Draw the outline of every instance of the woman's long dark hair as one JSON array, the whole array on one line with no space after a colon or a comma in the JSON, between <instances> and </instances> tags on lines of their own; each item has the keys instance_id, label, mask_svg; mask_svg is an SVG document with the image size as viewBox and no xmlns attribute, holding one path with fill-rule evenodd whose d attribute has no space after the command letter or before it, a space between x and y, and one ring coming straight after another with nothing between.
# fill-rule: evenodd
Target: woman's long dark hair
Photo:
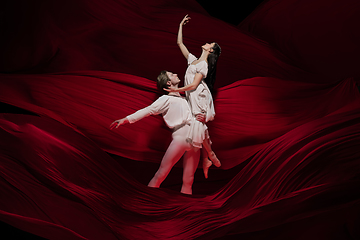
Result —
<instances>
[{"instance_id":1,"label":"woman's long dark hair","mask_svg":"<svg viewBox=\"0 0 360 240\"><path fill-rule=\"evenodd\" d=\"M221 53L221 49L219 45L215 42L213 49L213 50L214 51L209 54L207 59L208 63L208 71L207 76L204 80L207 85L212 93L213 93L213 90L216 77L216 70L218 57L219 57Z\"/></svg>"}]
</instances>

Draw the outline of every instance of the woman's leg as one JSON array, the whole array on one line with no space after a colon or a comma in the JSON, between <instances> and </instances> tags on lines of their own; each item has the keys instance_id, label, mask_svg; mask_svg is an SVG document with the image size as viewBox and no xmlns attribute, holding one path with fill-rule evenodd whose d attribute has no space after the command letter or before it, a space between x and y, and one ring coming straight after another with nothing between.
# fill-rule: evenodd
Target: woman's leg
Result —
<instances>
[{"instance_id":1,"label":"woman's leg","mask_svg":"<svg viewBox=\"0 0 360 240\"><path fill-rule=\"evenodd\" d=\"M184 139L175 139L177 138L173 139L168 148L161 162L161 164L158 170L155 174L153 178L151 180L148 185L150 187L154 187L158 188L165 179L171 170L172 168L181 157L188 148L188 143L186 143Z\"/></svg>"},{"instance_id":2,"label":"woman's leg","mask_svg":"<svg viewBox=\"0 0 360 240\"><path fill-rule=\"evenodd\" d=\"M221 162L220 161L216 156L214 152L213 152L211 147L210 138L206 138L203 142L203 144L202 144L206 151L207 151L209 159L211 160L216 167L220 167L221 166Z\"/></svg>"},{"instance_id":3,"label":"woman's leg","mask_svg":"<svg viewBox=\"0 0 360 240\"><path fill-rule=\"evenodd\" d=\"M203 162L202 160L203 165L203 169L204 175L207 180L208 177L208 171L211 166L213 163L208 158L208 154L204 146L202 149L202 156Z\"/></svg>"},{"instance_id":4,"label":"woman's leg","mask_svg":"<svg viewBox=\"0 0 360 240\"><path fill-rule=\"evenodd\" d=\"M196 171L199 162L200 156L200 151L197 151L199 150L194 148L184 153L185 154L183 160L183 182L181 190L181 193L188 194L192 195L192 186L194 179L194 175Z\"/></svg>"}]
</instances>

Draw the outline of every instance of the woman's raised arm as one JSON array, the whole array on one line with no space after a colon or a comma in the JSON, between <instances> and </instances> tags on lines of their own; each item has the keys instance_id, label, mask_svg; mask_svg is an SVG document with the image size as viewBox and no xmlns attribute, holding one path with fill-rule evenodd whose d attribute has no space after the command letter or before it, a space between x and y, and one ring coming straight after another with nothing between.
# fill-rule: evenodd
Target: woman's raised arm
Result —
<instances>
[{"instance_id":1,"label":"woman's raised arm","mask_svg":"<svg viewBox=\"0 0 360 240\"><path fill-rule=\"evenodd\" d=\"M186 15L181 22L179 26L177 41L177 43L182 53L187 60L188 58L189 52L185 45L183 43L182 31L182 27L187 23L188 23L191 18Z\"/></svg>"}]
</instances>

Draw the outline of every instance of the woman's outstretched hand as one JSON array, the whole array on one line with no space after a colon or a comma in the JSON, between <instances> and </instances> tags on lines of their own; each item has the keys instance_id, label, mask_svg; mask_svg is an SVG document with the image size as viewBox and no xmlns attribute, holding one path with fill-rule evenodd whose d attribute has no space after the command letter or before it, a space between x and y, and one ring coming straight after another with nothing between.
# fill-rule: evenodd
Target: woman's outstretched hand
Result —
<instances>
[{"instance_id":1,"label":"woman's outstretched hand","mask_svg":"<svg viewBox=\"0 0 360 240\"><path fill-rule=\"evenodd\" d=\"M188 13L183 19L180 24L181 26L182 24L182 26L187 24L191 18L188 16Z\"/></svg>"},{"instance_id":2,"label":"woman's outstretched hand","mask_svg":"<svg viewBox=\"0 0 360 240\"><path fill-rule=\"evenodd\" d=\"M169 93L172 92L180 92L176 90L178 89L170 88L163 88L163 90L169 92Z\"/></svg>"},{"instance_id":3,"label":"woman's outstretched hand","mask_svg":"<svg viewBox=\"0 0 360 240\"><path fill-rule=\"evenodd\" d=\"M112 124L111 122L110 128L111 130L115 128L119 128L118 127L127 123L129 123L128 119L126 118L122 118L124 119L115 120Z\"/></svg>"}]
</instances>

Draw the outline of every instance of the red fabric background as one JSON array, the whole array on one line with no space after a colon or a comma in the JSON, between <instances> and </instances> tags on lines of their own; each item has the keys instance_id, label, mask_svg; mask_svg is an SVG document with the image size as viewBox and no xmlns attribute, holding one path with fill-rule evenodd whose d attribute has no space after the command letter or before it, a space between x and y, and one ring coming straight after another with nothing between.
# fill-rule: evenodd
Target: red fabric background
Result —
<instances>
[{"instance_id":1,"label":"red fabric background","mask_svg":"<svg viewBox=\"0 0 360 240\"><path fill-rule=\"evenodd\" d=\"M3 24L5 38L1 38L0 81L0 102L30 111L35 115L7 113L0 115L1 196L0 220L21 229L49 239L209 239L230 237L246 239L356 239L359 235L359 189L360 98L356 83L359 76L359 7L357 1L294 1L266 1L250 16L236 27L209 16L195 1L124 1L40 1L22 1L6 3ZM122 127L117 131L110 131L108 126L113 121L148 105L158 97L154 79L161 70L166 69L182 75L187 65L176 45L177 25L185 14L190 14L192 22L184 28L184 41L192 53L199 56L202 43L216 41L222 47L214 98L216 119L208 124L214 149L224 166L211 170L209 180L205 181L199 168L194 185L194 196L181 195L177 190L181 177L181 168L176 167L160 190L145 187L156 170L172 135L159 116L150 117L135 124Z\"/></svg>"}]
</instances>

